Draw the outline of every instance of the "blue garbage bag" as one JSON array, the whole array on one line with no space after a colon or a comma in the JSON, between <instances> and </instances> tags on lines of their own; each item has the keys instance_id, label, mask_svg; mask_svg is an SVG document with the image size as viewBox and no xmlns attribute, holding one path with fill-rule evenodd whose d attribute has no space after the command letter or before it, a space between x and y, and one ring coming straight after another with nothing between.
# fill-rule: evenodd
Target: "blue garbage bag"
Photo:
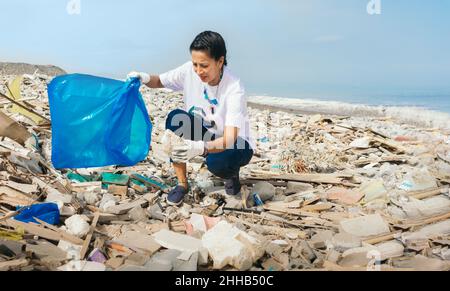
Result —
<instances>
[{"instance_id":1,"label":"blue garbage bag","mask_svg":"<svg viewBox=\"0 0 450 291\"><path fill-rule=\"evenodd\" d=\"M139 78L134 78L125 82L93 76L80 74L70 74L54 78L48 86L48 92L52 125L52 163L56 169L67 168L83 168L109 166L111 165L132 166L145 159L148 154L150 146L152 125L139 89L141 84Z\"/></svg>"},{"instance_id":2,"label":"blue garbage bag","mask_svg":"<svg viewBox=\"0 0 450 291\"><path fill-rule=\"evenodd\" d=\"M50 224L55 225L59 224L60 218L60 213L57 204L53 203L43 203L41 204L35 204L27 207L21 211L18 215L14 216L14 219L22 222L29 223L27 222L39 223L33 218L35 217L41 220ZM22 207L18 207L19 210Z\"/></svg>"}]
</instances>

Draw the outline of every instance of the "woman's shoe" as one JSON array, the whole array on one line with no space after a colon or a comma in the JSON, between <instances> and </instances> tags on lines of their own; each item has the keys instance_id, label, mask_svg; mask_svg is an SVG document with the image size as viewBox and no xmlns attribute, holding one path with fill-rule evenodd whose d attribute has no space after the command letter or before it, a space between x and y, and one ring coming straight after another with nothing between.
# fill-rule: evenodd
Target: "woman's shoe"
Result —
<instances>
[{"instance_id":1,"label":"woman's shoe","mask_svg":"<svg viewBox=\"0 0 450 291\"><path fill-rule=\"evenodd\" d=\"M182 204L185 196L189 191L189 189L187 189L182 186L178 185L170 191L168 195L167 202L168 204L174 206L178 206Z\"/></svg>"},{"instance_id":2,"label":"woman's shoe","mask_svg":"<svg viewBox=\"0 0 450 291\"><path fill-rule=\"evenodd\" d=\"M237 175L225 181L225 190L226 194L231 195L235 195L239 194L241 189L241 185L239 179L239 175Z\"/></svg>"}]
</instances>

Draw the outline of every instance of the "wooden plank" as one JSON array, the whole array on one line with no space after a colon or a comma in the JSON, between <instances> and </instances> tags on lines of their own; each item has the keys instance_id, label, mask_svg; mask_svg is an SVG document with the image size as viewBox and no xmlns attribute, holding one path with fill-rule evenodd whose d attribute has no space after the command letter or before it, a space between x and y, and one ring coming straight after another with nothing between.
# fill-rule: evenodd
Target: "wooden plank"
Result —
<instances>
[{"instance_id":1,"label":"wooden plank","mask_svg":"<svg viewBox=\"0 0 450 291\"><path fill-rule=\"evenodd\" d=\"M415 221L405 221L402 225L410 227L416 226L420 226L433 223L438 221L450 218L450 212L444 214L428 218Z\"/></svg>"},{"instance_id":2,"label":"wooden plank","mask_svg":"<svg viewBox=\"0 0 450 291\"><path fill-rule=\"evenodd\" d=\"M265 176L257 177L251 177L251 179L258 180L278 180L293 181L310 183L323 184L332 184L339 185L343 183L343 178L352 178L354 175L340 174L284 174L282 175Z\"/></svg>"},{"instance_id":3,"label":"wooden plank","mask_svg":"<svg viewBox=\"0 0 450 291\"><path fill-rule=\"evenodd\" d=\"M8 271L12 269L16 269L27 266L29 263L27 259L23 258L22 259L12 260L10 261L0 262L0 271Z\"/></svg>"},{"instance_id":4,"label":"wooden plank","mask_svg":"<svg viewBox=\"0 0 450 291\"><path fill-rule=\"evenodd\" d=\"M67 237L53 230L44 228L44 227L34 223L26 223L18 221L11 219L8 220L4 222L0 222L0 224L7 226L12 227L16 229L21 227L27 232L38 236L44 238L55 241L64 240L68 239L67 238ZM82 239L80 243L80 241L69 241L76 244L82 244Z\"/></svg>"},{"instance_id":5,"label":"wooden plank","mask_svg":"<svg viewBox=\"0 0 450 291\"><path fill-rule=\"evenodd\" d=\"M38 217L33 217L35 220L44 226L62 235L63 240L76 244L80 245L83 241L79 238L68 233L61 229L57 228L57 227L50 224L37 218Z\"/></svg>"},{"instance_id":6,"label":"wooden plank","mask_svg":"<svg viewBox=\"0 0 450 291\"><path fill-rule=\"evenodd\" d=\"M403 232L399 231L398 232L394 232L386 235L379 236L364 240L364 243L371 244L376 244L382 242L391 240L395 238L400 234Z\"/></svg>"},{"instance_id":7,"label":"wooden plank","mask_svg":"<svg viewBox=\"0 0 450 291\"><path fill-rule=\"evenodd\" d=\"M75 183L71 183L71 189L73 192L77 192L77 193L86 191L87 188L91 188L91 187L99 189L103 188L102 187L102 182L100 181L96 181L94 182L89 182Z\"/></svg>"},{"instance_id":8,"label":"wooden plank","mask_svg":"<svg viewBox=\"0 0 450 291\"><path fill-rule=\"evenodd\" d=\"M80 254L81 261L82 260L84 259L86 254L91 240L95 229L99 219L100 215L100 213L99 212L95 212L88 235L87 235L85 240L84 240L83 244Z\"/></svg>"},{"instance_id":9,"label":"wooden plank","mask_svg":"<svg viewBox=\"0 0 450 291\"><path fill-rule=\"evenodd\" d=\"M23 193L29 194L38 192L38 188L37 185L33 184L27 184L17 183L13 181L6 181L4 184L9 187Z\"/></svg>"},{"instance_id":10,"label":"wooden plank","mask_svg":"<svg viewBox=\"0 0 450 291\"><path fill-rule=\"evenodd\" d=\"M381 138L375 137L374 138L373 136L372 141L382 144L380 145L384 145L389 148L393 150L398 153L405 153L406 151L406 149L402 146L393 141Z\"/></svg>"},{"instance_id":11,"label":"wooden plank","mask_svg":"<svg viewBox=\"0 0 450 291\"><path fill-rule=\"evenodd\" d=\"M319 214L317 213L299 210L300 209L294 209L288 208L289 206L284 204L283 202L279 203L280 202L269 202L271 203L267 203L263 206L265 210L280 212L297 216L315 217L319 217Z\"/></svg>"},{"instance_id":12,"label":"wooden plank","mask_svg":"<svg viewBox=\"0 0 450 291\"><path fill-rule=\"evenodd\" d=\"M331 209L333 206L333 204L329 203L323 203L321 204L309 205L305 206L300 209L301 211L310 212L322 211Z\"/></svg>"},{"instance_id":13,"label":"wooden plank","mask_svg":"<svg viewBox=\"0 0 450 291\"><path fill-rule=\"evenodd\" d=\"M33 115L37 115L39 117L43 119L49 124L51 124L51 122L49 119L42 115L27 107L21 103L1 93L0 92L0 97L6 98L8 100Z\"/></svg>"},{"instance_id":14,"label":"wooden plank","mask_svg":"<svg viewBox=\"0 0 450 291\"><path fill-rule=\"evenodd\" d=\"M0 196L2 196L4 195L9 197L18 199L30 202L31 204L34 200L31 197L31 196L24 193L15 189L11 188L8 186L0 186ZM26 205L21 205L24 206Z\"/></svg>"},{"instance_id":15,"label":"wooden plank","mask_svg":"<svg viewBox=\"0 0 450 291\"><path fill-rule=\"evenodd\" d=\"M392 163L406 163L408 159L406 156L397 156L393 155L395 156L380 157L382 158L372 159L361 159L354 162L354 165L360 167L373 163L383 163L387 162Z\"/></svg>"},{"instance_id":16,"label":"wooden plank","mask_svg":"<svg viewBox=\"0 0 450 291\"><path fill-rule=\"evenodd\" d=\"M407 193L408 195L417 199L423 199L437 195L443 194L447 193L448 189L448 187L439 187L441 188L437 188L429 190L419 191L409 192Z\"/></svg>"}]
</instances>

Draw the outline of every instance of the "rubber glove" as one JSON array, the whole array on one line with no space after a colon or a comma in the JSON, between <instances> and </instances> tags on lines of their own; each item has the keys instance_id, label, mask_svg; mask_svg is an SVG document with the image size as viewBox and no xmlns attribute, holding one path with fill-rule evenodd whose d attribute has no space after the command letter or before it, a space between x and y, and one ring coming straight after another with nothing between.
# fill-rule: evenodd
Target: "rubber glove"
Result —
<instances>
[{"instance_id":1,"label":"rubber glove","mask_svg":"<svg viewBox=\"0 0 450 291\"><path fill-rule=\"evenodd\" d=\"M205 142L201 141L197 141L185 140L183 142L174 146L173 145L172 154L172 158L173 162L178 163L185 163L194 158L195 157L199 156L204 155L205 151Z\"/></svg>"},{"instance_id":2,"label":"rubber glove","mask_svg":"<svg viewBox=\"0 0 450 291\"><path fill-rule=\"evenodd\" d=\"M146 84L150 82L150 75L146 73L142 72L138 72L132 71L134 72L130 72L127 76L127 79L135 78L139 78L140 79L142 84Z\"/></svg>"}]
</instances>

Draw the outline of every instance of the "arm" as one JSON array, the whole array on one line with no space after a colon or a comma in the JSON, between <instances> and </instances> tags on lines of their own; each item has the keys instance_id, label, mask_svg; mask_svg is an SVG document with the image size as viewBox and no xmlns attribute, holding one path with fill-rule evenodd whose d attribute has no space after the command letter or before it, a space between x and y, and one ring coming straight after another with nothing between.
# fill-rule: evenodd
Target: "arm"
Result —
<instances>
[{"instance_id":1,"label":"arm","mask_svg":"<svg viewBox=\"0 0 450 291\"><path fill-rule=\"evenodd\" d=\"M159 75L151 75L150 77L150 81L147 83L145 85L151 88L164 88L163 84L161 82Z\"/></svg>"},{"instance_id":2,"label":"arm","mask_svg":"<svg viewBox=\"0 0 450 291\"><path fill-rule=\"evenodd\" d=\"M164 88L164 86L161 81L160 76L156 75L152 75L142 72L138 72L132 71L134 72L130 72L127 76L127 79L134 78L138 78L141 80L142 84L147 86L151 88Z\"/></svg>"},{"instance_id":3,"label":"arm","mask_svg":"<svg viewBox=\"0 0 450 291\"><path fill-rule=\"evenodd\" d=\"M219 153L233 147L236 141L238 136L239 130L237 127L225 127L224 132L224 136L213 141L208 142L205 144L206 150L210 153Z\"/></svg>"}]
</instances>

